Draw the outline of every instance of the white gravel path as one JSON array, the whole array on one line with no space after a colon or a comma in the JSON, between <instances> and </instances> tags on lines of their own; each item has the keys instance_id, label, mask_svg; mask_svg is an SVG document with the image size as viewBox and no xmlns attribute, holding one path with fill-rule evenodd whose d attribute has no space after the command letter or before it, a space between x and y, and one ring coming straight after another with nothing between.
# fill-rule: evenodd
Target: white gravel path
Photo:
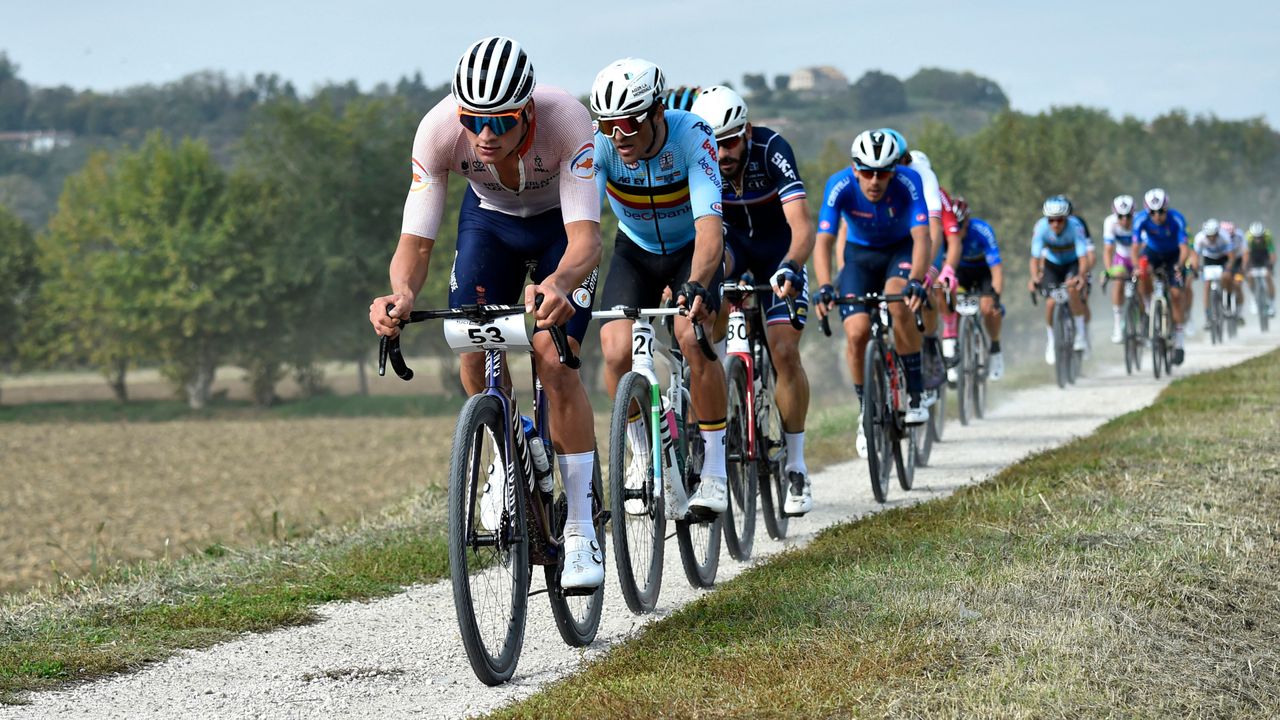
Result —
<instances>
[{"instance_id":1,"label":"white gravel path","mask_svg":"<svg viewBox=\"0 0 1280 720\"><path fill-rule=\"evenodd\" d=\"M531 600L526 640L515 679L500 688L487 688L474 678L459 642L448 581L412 587L397 596L366 603L338 603L320 608L321 623L242 638L206 650L185 652L141 671L63 690L32 695L30 705L0 707L0 718L445 718L479 714L526 696L572 671L654 619L662 617L701 595L685 583L675 542L670 541L658 612L641 618L629 613L610 575L604 616L597 641L583 652L561 643L546 603L540 596ZM1088 433L1110 418L1148 405L1164 385L1147 372L1129 379L1121 369L1100 369L1065 391L1049 385L995 396L987 418L965 427L951 423L930 467L918 469L915 488L909 495L892 486L890 507L929 500L981 480L1030 453ZM863 461L850 461L814 475L815 512L793 521L787 542L772 542L758 522L755 559L807 542L823 527L880 510L872 498ZM1252 326L1231 344L1214 348L1197 337L1189 345L1187 362L1175 376L1233 364L1257 355L1280 342L1280 332L1262 336ZM727 580L745 569L722 553L719 580Z\"/></svg>"}]
</instances>

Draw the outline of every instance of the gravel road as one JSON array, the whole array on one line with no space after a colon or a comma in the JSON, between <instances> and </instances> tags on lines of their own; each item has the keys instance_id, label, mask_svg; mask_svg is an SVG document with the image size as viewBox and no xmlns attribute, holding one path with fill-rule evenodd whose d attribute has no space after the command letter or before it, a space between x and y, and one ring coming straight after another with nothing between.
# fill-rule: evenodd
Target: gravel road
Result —
<instances>
[{"instance_id":1,"label":"gravel road","mask_svg":"<svg viewBox=\"0 0 1280 720\"><path fill-rule=\"evenodd\" d=\"M515 679L501 688L486 688L473 677L458 638L449 582L413 587L398 595L373 602L332 604L321 609L321 623L242 638L206 650L185 652L145 670L60 691L32 695L30 705L0 707L0 718L437 718L477 715L528 695L572 671L653 620L664 616L701 595L685 583L673 539L666 554L665 577L657 613L640 618L629 613L610 575L604 616L597 641L583 652L562 644L544 599L531 600L527 636ZM1110 418L1148 405L1166 382L1154 380L1148 371L1129 379L1121 368L1100 368L1068 390L1047 386L994 395L988 417L967 427L948 425L945 443L935 448L933 466L918 469L915 490L907 494L892 485L890 507L929 500L983 479L1028 454L1088 433ZM772 542L758 523L755 560L808 541L823 527L877 511L862 460L829 467L814 476L815 512L793 521L787 542ZM1280 343L1280 333L1261 336L1251 324L1240 337L1226 346L1210 347L1200 334L1189 343L1187 362L1175 376L1238 363ZM724 554L718 578L727 580L746 568Z\"/></svg>"}]
</instances>

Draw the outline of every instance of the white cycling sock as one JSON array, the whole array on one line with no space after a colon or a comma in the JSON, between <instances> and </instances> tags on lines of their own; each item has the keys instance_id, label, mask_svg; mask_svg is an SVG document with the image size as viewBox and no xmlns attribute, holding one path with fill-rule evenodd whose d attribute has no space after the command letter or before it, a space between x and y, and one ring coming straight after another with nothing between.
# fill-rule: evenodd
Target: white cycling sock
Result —
<instances>
[{"instance_id":1,"label":"white cycling sock","mask_svg":"<svg viewBox=\"0 0 1280 720\"><path fill-rule=\"evenodd\" d=\"M704 443L704 460L702 474L704 478L708 476L726 477L725 456L725 429L723 425L718 430L700 430Z\"/></svg>"},{"instance_id":2,"label":"white cycling sock","mask_svg":"<svg viewBox=\"0 0 1280 720\"><path fill-rule=\"evenodd\" d=\"M1074 316L1074 318L1077 335L1083 336L1086 332L1086 324L1084 315Z\"/></svg>"},{"instance_id":3,"label":"white cycling sock","mask_svg":"<svg viewBox=\"0 0 1280 720\"><path fill-rule=\"evenodd\" d=\"M564 453L557 455L557 461L566 491L568 508L565 529L566 534L578 534L590 538L595 538L595 531L592 522L592 480L594 472L594 452L589 452L570 454Z\"/></svg>"},{"instance_id":4,"label":"white cycling sock","mask_svg":"<svg viewBox=\"0 0 1280 720\"><path fill-rule=\"evenodd\" d=\"M1181 350L1184 346L1184 325L1175 325L1174 342L1174 347Z\"/></svg>"},{"instance_id":5,"label":"white cycling sock","mask_svg":"<svg viewBox=\"0 0 1280 720\"><path fill-rule=\"evenodd\" d=\"M1113 314L1116 326L1120 326L1122 322L1122 318L1123 312L1122 306L1118 305L1113 305Z\"/></svg>"},{"instance_id":6,"label":"white cycling sock","mask_svg":"<svg viewBox=\"0 0 1280 720\"><path fill-rule=\"evenodd\" d=\"M1047 343L1051 346L1054 344L1054 339L1052 326L1046 328Z\"/></svg>"},{"instance_id":7,"label":"white cycling sock","mask_svg":"<svg viewBox=\"0 0 1280 720\"><path fill-rule=\"evenodd\" d=\"M804 430L796 433L785 433L785 439L787 454L786 472L799 472L807 476L807 467L804 460L803 449L804 451Z\"/></svg>"}]
</instances>

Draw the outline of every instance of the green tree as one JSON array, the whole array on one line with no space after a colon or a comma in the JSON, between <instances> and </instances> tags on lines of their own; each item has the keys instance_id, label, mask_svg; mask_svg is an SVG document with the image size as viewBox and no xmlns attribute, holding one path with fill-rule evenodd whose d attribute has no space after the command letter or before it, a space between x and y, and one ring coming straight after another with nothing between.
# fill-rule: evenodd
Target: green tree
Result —
<instances>
[{"instance_id":1,"label":"green tree","mask_svg":"<svg viewBox=\"0 0 1280 720\"><path fill-rule=\"evenodd\" d=\"M911 99L929 99L965 105L990 105L1000 108L1007 108L1009 104L1007 97L996 82L969 72L960 73L936 68L924 68L905 81L905 91Z\"/></svg>"},{"instance_id":2,"label":"green tree","mask_svg":"<svg viewBox=\"0 0 1280 720\"><path fill-rule=\"evenodd\" d=\"M30 325L29 314L34 306L35 292L38 285L35 264L35 246L30 229L16 216L0 205L0 370L13 372L18 364L24 330Z\"/></svg>"},{"instance_id":3,"label":"green tree","mask_svg":"<svg viewBox=\"0 0 1280 720\"><path fill-rule=\"evenodd\" d=\"M875 70L866 72L851 88L853 105L856 112L866 115L886 115L907 111L907 101L903 84L897 77Z\"/></svg>"}]
</instances>

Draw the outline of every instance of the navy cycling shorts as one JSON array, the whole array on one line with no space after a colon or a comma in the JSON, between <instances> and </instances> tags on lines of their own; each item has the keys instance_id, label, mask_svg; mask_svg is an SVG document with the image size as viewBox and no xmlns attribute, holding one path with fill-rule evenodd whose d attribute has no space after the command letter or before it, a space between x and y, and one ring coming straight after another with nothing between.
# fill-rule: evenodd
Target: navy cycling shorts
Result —
<instances>
[{"instance_id":1,"label":"navy cycling shorts","mask_svg":"<svg viewBox=\"0 0 1280 720\"><path fill-rule=\"evenodd\" d=\"M469 186L465 192L459 216L457 250L450 278L449 305L454 308L466 304L523 304L526 274L536 284L556 271L568 242L560 209L556 208L531 217L520 217L482 208L475 194ZM566 326L567 334L581 342L590 321L598 278L598 270L593 270L586 280L569 294L575 313Z\"/></svg>"},{"instance_id":2,"label":"navy cycling shorts","mask_svg":"<svg viewBox=\"0 0 1280 720\"><path fill-rule=\"evenodd\" d=\"M913 240L909 236L896 244L882 247L871 247L846 243L844 254L845 263L837 279L837 291L841 296L858 295L884 291L886 281L892 278L909 279L912 263ZM869 312L864 304L839 305L842 319L855 314Z\"/></svg>"},{"instance_id":3,"label":"navy cycling shorts","mask_svg":"<svg viewBox=\"0 0 1280 720\"><path fill-rule=\"evenodd\" d=\"M1169 281L1169 288L1183 288L1183 276L1179 262L1180 252L1176 251L1169 253L1158 253L1145 249L1143 255L1148 261L1153 273L1158 268L1164 267Z\"/></svg>"},{"instance_id":4,"label":"navy cycling shorts","mask_svg":"<svg viewBox=\"0 0 1280 720\"><path fill-rule=\"evenodd\" d=\"M726 265L732 264L732 270L725 280L737 280L749 271L755 284L767 284L789 252L791 239L787 237L785 242L763 243L755 242L744 233L725 224L725 243ZM785 301L772 292L757 293L757 305L765 310L766 325L789 324L789 315ZM799 295L795 298L798 317L802 327L806 320L808 305L807 268L801 267Z\"/></svg>"}]
</instances>

